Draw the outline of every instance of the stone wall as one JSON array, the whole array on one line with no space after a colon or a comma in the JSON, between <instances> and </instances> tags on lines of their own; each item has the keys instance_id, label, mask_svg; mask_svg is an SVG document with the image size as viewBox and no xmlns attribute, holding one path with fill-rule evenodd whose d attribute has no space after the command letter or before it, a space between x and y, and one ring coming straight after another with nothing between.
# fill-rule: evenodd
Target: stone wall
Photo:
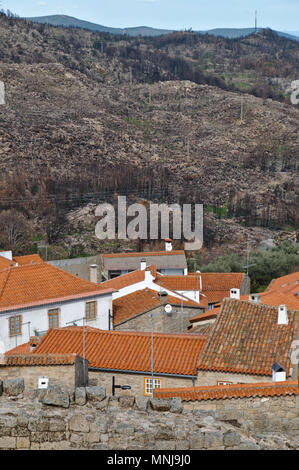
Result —
<instances>
[{"instance_id":1,"label":"stone wall","mask_svg":"<svg viewBox=\"0 0 299 470\"><path fill-rule=\"evenodd\" d=\"M86 384L88 380L88 361L85 361L85 371L83 368L83 359L77 356L75 364L59 365L51 365L43 366L37 365L27 366L10 366L6 365L0 366L0 379L4 380L8 378L24 378L25 387L33 389L38 387L38 377L48 377L50 382L55 385L62 386L67 386L72 388ZM85 373L85 383L84 380L84 371Z\"/></svg>"},{"instance_id":2,"label":"stone wall","mask_svg":"<svg viewBox=\"0 0 299 470\"><path fill-rule=\"evenodd\" d=\"M46 391L26 390L22 396L10 396L9 387L4 383L0 387L4 392L0 399L0 450L15 449L50 450L71 449L118 450L176 450L215 449L224 450L237 449L241 450L264 449L299 449L299 426L298 397L247 398L236 400L220 400L191 403L182 403L179 398L165 399L151 399L141 396L122 396L116 397L106 396L105 388L99 387L78 388L71 392L53 387ZM67 402L60 399L68 397Z\"/></svg>"},{"instance_id":3,"label":"stone wall","mask_svg":"<svg viewBox=\"0 0 299 470\"><path fill-rule=\"evenodd\" d=\"M230 382L233 384L238 384L269 382L273 379L269 376L254 375L225 372L211 371L205 371L199 370L197 377L196 386L212 386L217 385L218 382Z\"/></svg>"},{"instance_id":4,"label":"stone wall","mask_svg":"<svg viewBox=\"0 0 299 470\"><path fill-rule=\"evenodd\" d=\"M122 391L118 389L114 390L116 395L122 395L125 393L131 395L145 395L145 379L151 379L150 375L109 372L93 371L89 368L89 385L100 385L106 388L109 393L112 393L112 377L115 376L115 383L119 385L131 385L131 390L127 392ZM163 388L177 387L190 387L194 386L192 379L160 376L155 375L154 378L161 379Z\"/></svg>"},{"instance_id":5,"label":"stone wall","mask_svg":"<svg viewBox=\"0 0 299 470\"><path fill-rule=\"evenodd\" d=\"M184 409L191 410L213 411L214 418L228 422L233 422L238 426L246 431L263 432L268 432L299 431L299 396L289 396L257 397L228 399L187 402L183 402Z\"/></svg>"},{"instance_id":6,"label":"stone wall","mask_svg":"<svg viewBox=\"0 0 299 470\"><path fill-rule=\"evenodd\" d=\"M203 309L189 307L191 308L184 307L182 315L180 306L173 306L173 310L177 310L170 315L167 315L164 311L164 305L163 305L135 317L123 323L114 326L114 330L131 331L140 331L147 332L151 331L151 327L150 314L153 314L153 331L161 333L184 333L190 325L190 319L193 318L203 312ZM156 315L160 313L162 315Z\"/></svg>"}]
</instances>

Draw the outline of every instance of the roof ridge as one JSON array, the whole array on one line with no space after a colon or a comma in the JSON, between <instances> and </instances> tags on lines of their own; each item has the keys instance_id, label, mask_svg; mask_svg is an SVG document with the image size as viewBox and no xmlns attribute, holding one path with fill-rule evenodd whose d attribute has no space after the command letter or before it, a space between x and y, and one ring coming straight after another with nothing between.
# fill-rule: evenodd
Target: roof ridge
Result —
<instances>
[{"instance_id":1,"label":"roof ridge","mask_svg":"<svg viewBox=\"0 0 299 470\"><path fill-rule=\"evenodd\" d=\"M11 268L12 268L11 266L7 268L7 274L5 279L1 287L0 292L0 300L2 296L4 291L7 284L8 279L11 273Z\"/></svg>"}]
</instances>

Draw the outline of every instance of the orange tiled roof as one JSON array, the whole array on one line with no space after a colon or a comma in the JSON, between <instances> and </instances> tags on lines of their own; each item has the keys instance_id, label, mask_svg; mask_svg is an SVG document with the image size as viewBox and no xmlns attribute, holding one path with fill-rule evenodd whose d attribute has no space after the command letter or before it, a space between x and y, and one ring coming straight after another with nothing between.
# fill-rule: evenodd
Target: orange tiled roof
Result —
<instances>
[{"instance_id":1,"label":"orange tiled roof","mask_svg":"<svg viewBox=\"0 0 299 470\"><path fill-rule=\"evenodd\" d=\"M202 281L202 291L207 297L209 303L214 303L221 302L225 298L230 296L230 289L235 288L240 289L245 276L245 273L201 273Z\"/></svg>"},{"instance_id":2,"label":"orange tiled roof","mask_svg":"<svg viewBox=\"0 0 299 470\"><path fill-rule=\"evenodd\" d=\"M177 388L155 389L154 392L155 397L160 398L167 398L180 397L184 401L197 401L208 400L227 399L238 398L261 397L276 396L299 395L299 387L297 381L286 381L288 382L245 384L238 384L215 386L206 386L186 388Z\"/></svg>"},{"instance_id":3,"label":"orange tiled roof","mask_svg":"<svg viewBox=\"0 0 299 470\"><path fill-rule=\"evenodd\" d=\"M271 290L267 291L257 294L260 296L260 300L261 304L274 306L285 305L290 309L299 310L299 296L292 295L292 293L286 294L282 292L278 291ZM249 300L249 295L241 296L241 300ZM299 285L298 288L299 290Z\"/></svg>"},{"instance_id":4,"label":"orange tiled roof","mask_svg":"<svg viewBox=\"0 0 299 470\"><path fill-rule=\"evenodd\" d=\"M290 351L292 342L296 337L298 326L296 312L288 310L289 325L278 325L278 308L232 299L225 299L218 316L212 327L209 339L198 364L198 370L221 371L259 375L272 375L272 365L277 361L284 367L288 376L290 372Z\"/></svg>"},{"instance_id":5,"label":"orange tiled roof","mask_svg":"<svg viewBox=\"0 0 299 470\"><path fill-rule=\"evenodd\" d=\"M200 280L199 276L192 275L170 276L158 275L155 281L159 285L167 287L175 291L179 290L180 291L200 291Z\"/></svg>"},{"instance_id":6,"label":"orange tiled roof","mask_svg":"<svg viewBox=\"0 0 299 470\"><path fill-rule=\"evenodd\" d=\"M14 265L14 262L2 256L0 256L0 270L6 269L9 268L9 267Z\"/></svg>"},{"instance_id":7,"label":"orange tiled roof","mask_svg":"<svg viewBox=\"0 0 299 470\"><path fill-rule=\"evenodd\" d=\"M190 320L191 323L196 323L202 321L216 318L220 311L220 307L218 308L214 308L202 314L196 316L191 319Z\"/></svg>"},{"instance_id":8,"label":"orange tiled roof","mask_svg":"<svg viewBox=\"0 0 299 470\"><path fill-rule=\"evenodd\" d=\"M101 256L104 258L117 258L122 257L120 258L137 257L158 256L170 256L183 255L185 254L184 250L177 250L173 251L168 251L138 252L122 253L102 254Z\"/></svg>"},{"instance_id":9,"label":"orange tiled roof","mask_svg":"<svg viewBox=\"0 0 299 470\"><path fill-rule=\"evenodd\" d=\"M113 320L114 326L137 315L158 307L162 304L158 292L147 288L146 289L140 290L114 300L113 303ZM181 305L181 300L175 297L168 296L168 303L172 305ZM184 300L183 305L189 307L200 308L199 304L190 300L191 301Z\"/></svg>"},{"instance_id":10,"label":"orange tiled roof","mask_svg":"<svg viewBox=\"0 0 299 470\"><path fill-rule=\"evenodd\" d=\"M116 290L118 290L133 284L144 281L145 277L145 270L137 270L130 273L124 274L112 279L105 281L101 283L101 286L107 288L112 288Z\"/></svg>"},{"instance_id":11,"label":"orange tiled roof","mask_svg":"<svg viewBox=\"0 0 299 470\"><path fill-rule=\"evenodd\" d=\"M273 290L278 291L282 291L286 292L290 291L294 288L298 287L298 291L299 289L299 272L295 272L285 276L272 280L267 289L273 291Z\"/></svg>"},{"instance_id":12,"label":"orange tiled roof","mask_svg":"<svg viewBox=\"0 0 299 470\"><path fill-rule=\"evenodd\" d=\"M37 254L30 254L32 255L28 255L13 257L13 260L20 266L22 266L30 264L36 264L43 263L43 261L41 257Z\"/></svg>"},{"instance_id":13,"label":"orange tiled roof","mask_svg":"<svg viewBox=\"0 0 299 470\"><path fill-rule=\"evenodd\" d=\"M4 364L0 364L0 366L40 366L61 365L65 365L74 364L76 360L77 354L47 354L39 355L31 353L32 354L24 354L14 355L10 354L6 355Z\"/></svg>"},{"instance_id":14,"label":"orange tiled roof","mask_svg":"<svg viewBox=\"0 0 299 470\"><path fill-rule=\"evenodd\" d=\"M92 329L85 332L85 356L90 362L89 367L93 368L129 371L151 372L151 334L138 332L108 331ZM180 334L153 334L154 342L154 372L181 375L195 375L199 356L206 342L206 336ZM71 328L49 329L35 350L33 354L66 354L75 353L83 357L83 327L73 327Z\"/></svg>"},{"instance_id":15,"label":"orange tiled roof","mask_svg":"<svg viewBox=\"0 0 299 470\"><path fill-rule=\"evenodd\" d=\"M79 298L113 292L111 289L105 289L100 285L83 280L63 270L46 263L27 265L19 267L12 267L0 273L0 311L5 311L29 306L40 305L60 300L68 300L74 298Z\"/></svg>"},{"instance_id":16,"label":"orange tiled roof","mask_svg":"<svg viewBox=\"0 0 299 470\"><path fill-rule=\"evenodd\" d=\"M30 354L31 352L30 346L30 342L28 342L23 344L22 344L6 352L5 355L11 355Z\"/></svg>"}]
</instances>

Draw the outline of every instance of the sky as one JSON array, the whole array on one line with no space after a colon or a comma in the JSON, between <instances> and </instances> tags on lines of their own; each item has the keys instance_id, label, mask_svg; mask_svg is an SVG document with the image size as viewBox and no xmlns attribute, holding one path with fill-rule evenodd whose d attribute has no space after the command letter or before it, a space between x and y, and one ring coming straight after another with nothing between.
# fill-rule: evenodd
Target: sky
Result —
<instances>
[{"instance_id":1,"label":"sky","mask_svg":"<svg viewBox=\"0 0 299 470\"><path fill-rule=\"evenodd\" d=\"M299 31L299 0L0 0L1 6L4 10L8 9L22 17L42 16L60 14L72 16L106 26L115 27L149 26L166 29L181 29L206 30L214 28L242 28L254 26L254 12L258 9L258 26L283 31Z\"/></svg>"}]
</instances>

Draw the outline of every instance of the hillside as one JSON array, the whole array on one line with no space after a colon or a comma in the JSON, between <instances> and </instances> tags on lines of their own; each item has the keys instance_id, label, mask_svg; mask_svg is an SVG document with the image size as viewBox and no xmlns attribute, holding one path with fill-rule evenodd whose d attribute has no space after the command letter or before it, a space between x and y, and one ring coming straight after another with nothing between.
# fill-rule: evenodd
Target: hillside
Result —
<instances>
[{"instance_id":1,"label":"hillside","mask_svg":"<svg viewBox=\"0 0 299 470\"><path fill-rule=\"evenodd\" d=\"M123 46L122 41L84 31L76 32L1 17L0 22L0 79L6 84L6 105L0 107L0 206L3 211L13 208L30 220L34 238L47 234L53 243L59 243L59 236L71 235L74 244L81 235L82 227L72 232L67 228L53 234L53 227L63 223L64 213L91 201L96 203L104 199L103 190L112 198L114 192L133 193L132 201L139 197L182 203L200 202L205 204L208 215L205 229L206 245L236 246L247 241L242 226L262 228L247 228L253 240L269 235L269 230L280 230L298 224L298 201L296 173L298 165L298 109L286 103L265 99L207 84L207 75L200 76L203 83L175 79L175 74L167 75L166 61L158 65L154 39L133 45L127 58L110 51ZM165 36L164 48L170 56L181 49L182 57L192 46L177 37ZM259 41L260 52L270 56L274 47L273 38L261 37L245 43L231 43L246 48ZM157 71L149 83L137 82L142 73L138 66ZM288 48L298 55L295 43L279 38L276 47ZM132 51L141 50L145 43L148 48L144 65ZM92 236L93 225L89 233L91 250L100 250L102 245ZM97 40L106 42L103 53L92 47ZM289 78L297 73L295 65L289 61ZM217 39L218 49L222 44L225 58L225 47L230 41ZM134 71L130 81L126 68L130 63ZM241 121L241 96L243 103L243 117ZM217 221L216 214L224 218ZM289 60L286 55L281 60Z\"/></svg>"},{"instance_id":2,"label":"hillside","mask_svg":"<svg viewBox=\"0 0 299 470\"><path fill-rule=\"evenodd\" d=\"M176 31L172 30L164 29L159 29L146 26L119 28L108 27L65 15L50 15L52 16L32 17L25 18L36 23L37 23L76 28L81 28L93 31L102 32L107 32L113 34L125 34L129 36L156 36L168 34ZM205 34L233 39L234 38L239 38L248 36L256 32L255 28L216 28L211 30L193 31L196 33L201 34ZM292 34L278 31L273 31L279 36L294 40L299 40L297 33ZM262 30L262 28L258 28L258 32Z\"/></svg>"}]
</instances>

